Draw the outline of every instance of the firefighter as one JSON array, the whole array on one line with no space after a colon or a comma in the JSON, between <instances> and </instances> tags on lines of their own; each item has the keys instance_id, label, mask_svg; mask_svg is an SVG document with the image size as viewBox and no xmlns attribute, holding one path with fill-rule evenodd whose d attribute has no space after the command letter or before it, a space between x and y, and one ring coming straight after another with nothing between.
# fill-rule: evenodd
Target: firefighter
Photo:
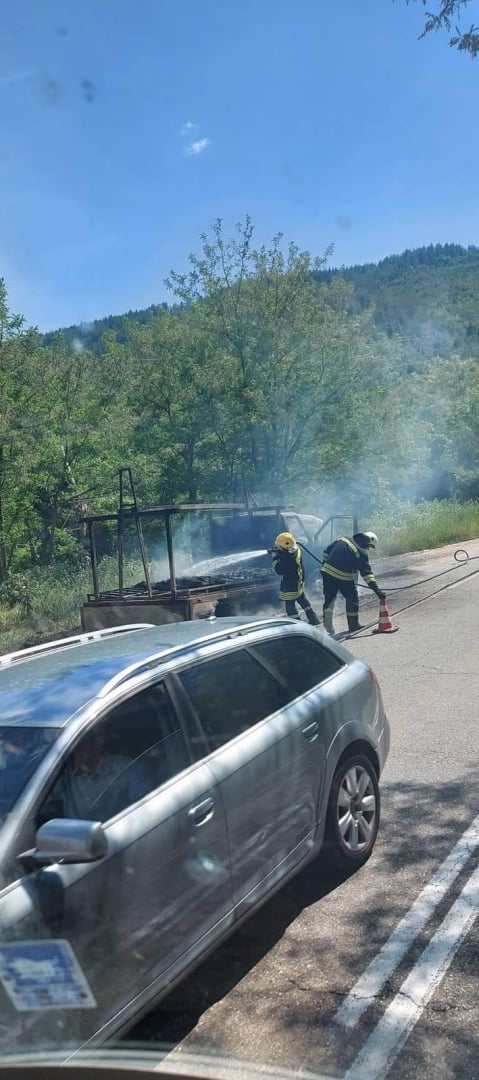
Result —
<instances>
[{"instance_id":1,"label":"firefighter","mask_svg":"<svg viewBox=\"0 0 479 1080\"><path fill-rule=\"evenodd\" d=\"M302 555L294 536L288 532L282 532L276 537L275 546L271 549L273 556L273 569L281 578L279 598L285 602L286 612L289 616L299 618L296 607L296 602L303 609L310 624L317 627L320 621L305 594L304 589L305 576Z\"/></svg>"},{"instance_id":2,"label":"firefighter","mask_svg":"<svg viewBox=\"0 0 479 1080\"><path fill-rule=\"evenodd\" d=\"M355 576L359 572L370 589L381 599L385 599L385 594L379 588L369 562L368 551L376 548L378 541L375 533L368 531L354 534L352 538L341 536L324 549L322 561L322 578L324 597L323 614L324 628L328 633L333 634L333 613L335 601L338 591L343 595L346 603L346 613L349 631L355 631L362 628L358 618L359 600Z\"/></svg>"}]
</instances>

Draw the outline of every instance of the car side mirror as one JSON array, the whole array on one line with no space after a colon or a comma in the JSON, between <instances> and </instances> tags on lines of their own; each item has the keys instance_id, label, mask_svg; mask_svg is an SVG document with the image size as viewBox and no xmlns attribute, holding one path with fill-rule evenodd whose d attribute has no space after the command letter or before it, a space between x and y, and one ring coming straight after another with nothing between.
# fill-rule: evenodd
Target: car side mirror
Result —
<instances>
[{"instance_id":1,"label":"car side mirror","mask_svg":"<svg viewBox=\"0 0 479 1080\"><path fill-rule=\"evenodd\" d=\"M65 864L86 863L98 861L108 853L108 842L101 822L66 819L52 819L41 826L37 831L35 839L37 845L32 849L19 855L19 860L30 866L38 866L61 862Z\"/></svg>"}]
</instances>

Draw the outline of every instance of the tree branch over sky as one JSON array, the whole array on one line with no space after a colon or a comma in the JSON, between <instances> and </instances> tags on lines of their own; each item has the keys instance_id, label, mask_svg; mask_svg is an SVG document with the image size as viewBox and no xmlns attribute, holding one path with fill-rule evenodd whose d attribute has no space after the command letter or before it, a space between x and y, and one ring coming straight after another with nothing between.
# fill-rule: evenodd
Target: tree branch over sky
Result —
<instances>
[{"instance_id":1,"label":"tree branch over sky","mask_svg":"<svg viewBox=\"0 0 479 1080\"><path fill-rule=\"evenodd\" d=\"M426 36L429 32L444 30L449 34L449 42L450 46L467 53L472 57L476 57L479 52L479 25L471 24L468 30L464 30L458 26L456 21L460 16L465 8L470 4L471 0L436 0L434 5L435 11L429 10L432 5L430 0L405 0L408 4L412 2L420 3L427 8L425 25L421 37Z\"/></svg>"}]
</instances>

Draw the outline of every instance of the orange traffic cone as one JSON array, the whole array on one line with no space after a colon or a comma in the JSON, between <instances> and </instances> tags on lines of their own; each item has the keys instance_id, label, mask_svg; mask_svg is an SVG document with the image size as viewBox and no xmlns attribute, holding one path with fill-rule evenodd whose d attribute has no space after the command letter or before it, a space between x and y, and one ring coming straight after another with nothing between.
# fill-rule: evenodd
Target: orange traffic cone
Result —
<instances>
[{"instance_id":1,"label":"orange traffic cone","mask_svg":"<svg viewBox=\"0 0 479 1080\"><path fill-rule=\"evenodd\" d=\"M399 628L393 625L390 619L386 601L387 600L383 599L380 602L378 627L372 630L373 634L396 632Z\"/></svg>"}]
</instances>

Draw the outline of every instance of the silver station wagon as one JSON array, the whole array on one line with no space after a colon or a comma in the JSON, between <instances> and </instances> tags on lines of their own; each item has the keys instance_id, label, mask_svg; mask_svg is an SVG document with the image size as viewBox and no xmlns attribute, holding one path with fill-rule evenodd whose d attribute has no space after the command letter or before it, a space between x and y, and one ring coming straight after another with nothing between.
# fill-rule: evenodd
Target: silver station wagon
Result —
<instances>
[{"instance_id":1,"label":"silver station wagon","mask_svg":"<svg viewBox=\"0 0 479 1080\"><path fill-rule=\"evenodd\" d=\"M389 728L374 672L330 638L300 622L278 617L267 620L220 619L147 627L128 626L85 634L0 658L0 1049L4 1055L13 1049L94 1046L129 1026L304 864L321 853L347 867L360 867L370 855L377 835L380 810L378 780L389 750Z\"/></svg>"}]
</instances>

